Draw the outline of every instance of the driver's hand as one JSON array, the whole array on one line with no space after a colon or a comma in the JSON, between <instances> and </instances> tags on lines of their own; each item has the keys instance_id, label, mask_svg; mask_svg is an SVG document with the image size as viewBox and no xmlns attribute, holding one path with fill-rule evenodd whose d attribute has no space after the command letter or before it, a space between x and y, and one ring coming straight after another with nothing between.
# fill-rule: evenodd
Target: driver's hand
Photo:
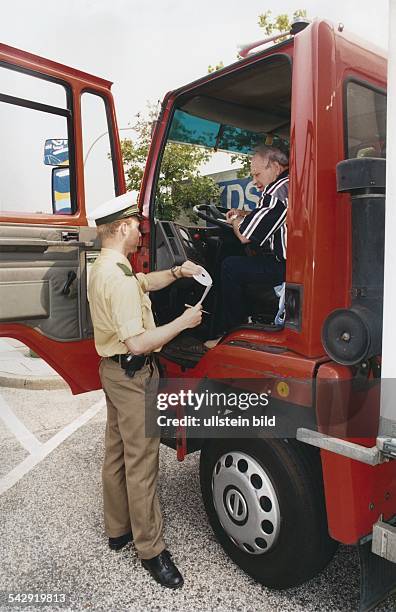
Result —
<instances>
[{"instance_id":1,"label":"driver's hand","mask_svg":"<svg viewBox=\"0 0 396 612\"><path fill-rule=\"evenodd\" d=\"M203 272L203 268L200 266L192 262L192 261L187 260L181 265L180 269L180 273L181 277L192 277L195 275L201 274Z\"/></svg>"},{"instance_id":2,"label":"driver's hand","mask_svg":"<svg viewBox=\"0 0 396 612\"><path fill-rule=\"evenodd\" d=\"M227 222L232 223L232 221L236 219L241 218L246 215L244 210L233 208L226 213L226 218Z\"/></svg>"}]
</instances>

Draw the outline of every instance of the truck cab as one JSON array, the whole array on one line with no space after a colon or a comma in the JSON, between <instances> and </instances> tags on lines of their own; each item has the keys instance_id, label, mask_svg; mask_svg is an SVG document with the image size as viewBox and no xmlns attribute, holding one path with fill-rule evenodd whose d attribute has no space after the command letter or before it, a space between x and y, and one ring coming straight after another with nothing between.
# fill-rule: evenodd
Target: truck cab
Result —
<instances>
[{"instance_id":1,"label":"truck cab","mask_svg":"<svg viewBox=\"0 0 396 612\"><path fill-rule=\"evenodd\" d=\"M181 460L187 451L201 449L201 486L208 518L220 542L231 559L262 584L275 588L293 587L318 573L330 561L338 542L357 545L364 568L367 539L380 516L387 522L395 515L396 473L392 460L375 466L296 439L302 422L323 436L334 436L370 447L378 434L379 396L365 386L364 430L349 428L356 405L351 399L351 389L378 376L380 347L347 360L335 356L324 334L325 324L334 312L350 309L356 296L356 225L350 196L367 195L367 188L377 187L372 199L383 200L372 214L379 222L379 237L372 250L381 270L384 185L380 184L386 151L386 58L382 52L323 20L317 20L295 35L166 95L153 135L140 192L142 243L132 262L136 272L167 269L189 258L207 269L215 282L203 305L208 314L193 336L184 334L162 349L163 380L259 380L271 397L272 408L292 422L287 434L274 439L260 431L255 438L188 440L188 430L178 427L173 442ZM0 89L1 116L11 137L1 165L3 192L0 198L1 299L0 334L22 340L61 374L76 394L100 387L86 290L90 264L100 247L86 218L91 208L126 189L110 82L0 44L0 70L5 77ZM288 149L290 156L290 185L287 224L286 314L285 326L273 325L275 306L273 287L250 286L247 296L251 310L250 322L228 331L210 351L203 344L220 329L220 267L227 255L249 255L224 220L224 212L215 202L186 204L182 209L172 206L172 195L161 182L165 152L175 146L205 148L213 170L228 170L264 142ZM24 134L21 117L39 146L47 139L68 140L70 204L60 209L29 189L12 134ZM166 323L202 297L202 287L185 278L151 296L158 325ZM45 177L38 149L27 161L26 177L30 176L33 161L37 159L44 193L51 180L48 166ZM97 171L106 175L108 192L99 194L94 182ZM102 110L102 127L91 127L91 104ZM91 145L96 139L107 145L100 166ZM361 162L369 167L358 186L347 178L360 172ZM247 182L250 206L254 208L259 196ZM343 349L348 341L344 329L334 332ZM32 83L29 97L19 92ZM384 593L395 581L394 569ZM346 170L339 163L352 161Z\"/></svg>"}]
</instances>

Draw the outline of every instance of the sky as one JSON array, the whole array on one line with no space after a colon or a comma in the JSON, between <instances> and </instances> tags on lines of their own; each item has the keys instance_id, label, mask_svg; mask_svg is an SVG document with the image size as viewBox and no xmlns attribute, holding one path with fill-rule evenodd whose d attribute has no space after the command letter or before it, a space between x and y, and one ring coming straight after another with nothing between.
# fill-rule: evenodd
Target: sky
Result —
<instances>
[{"instance_id":1,"label":"sky","mask_svg":"<svg viewBox=\"0 0 396 612\"><path fill-rule=\"evenodd\" d=\"M344 27L382 47L387 48L388 28L387 24L388 0L350 0L346 1L310 0L204 0L195 1L187 0L68 0L62 3L51 0L14 0L3 2L0 26L0 41L114 81L113 92L116 102L119 127L127 126L138 112L144 110L147 101L162 99L165 93L206 74L208 65L222 60L225 65L235 60L238 44L263 38L263 30L258 27L258 15L270 9L275 14L290 13L299 8L306 8L310 18L317 16L344 23Z\"/></svg>"},{"instance_id":2,"label":"sky","mask_svg":"<svg viewBox=\"0 0 396 612\"><path fill-rule=\"evenodd\" d=\"M345 28L383 48L387 47L388 26L387 22L388 0L350 0L342 2L323 0L230 0L144 0L68 0L61 2L50 0L3 0L0 24L0 42L51 59L112 81L119 127L124 130L135 123L137 114L145 111L148 101L155 103L163 98L167 91L177 88L205 75L209 66L222 61L226 65L236 60L238 45L261 39L266 36L258 25L258 16L269 9L275 15L305 8L310 18L323 17L337 23L342 22ZM32 111L4 105L0 121L3 145L0 151L0 210L29 210L33 212L51 212L50 167L42 165L42 155L45 138L66 138L66 127L44 118L41 127L37 112L32 125ZM89 182L93 186L92 205L99 203L98 198L108 199L114 192L113 180L98 176L99 158L108 162L109 143L103 138L94 148L85 167L87 196ZM88 113L91 122L90 142L107 129L106 123L100 123L99 112ZM21 93L12 92L19 75L13 72L10 93L27 97L21 77ZM0 88L11 71L0 69ZM21 181L19 159L25 160ZM133 132L121 131L122 137L133 136ZM219 170L216 165L204 173ZM107 195L105 185L111 189Z\"/></svg>"}]
</instances>

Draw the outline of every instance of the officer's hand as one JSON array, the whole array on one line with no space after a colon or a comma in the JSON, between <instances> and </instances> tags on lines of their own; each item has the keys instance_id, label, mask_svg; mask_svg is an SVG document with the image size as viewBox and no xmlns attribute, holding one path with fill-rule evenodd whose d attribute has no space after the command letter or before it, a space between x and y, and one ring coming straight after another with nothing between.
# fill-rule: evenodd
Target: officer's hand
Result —
<instances>
[{"instance_id":1,"label":"officer's hand","mask_svg":"<svg viewBox=\"0 0 396 612\"><path fill-rule=\"evenodd\" d=\"M180 269L180 273L181 277L193 277L194 275L201 274L203 270L204 269L200 266L188 260L187 260L181 265Z\"/></svg>"},{"instance_id":2,"label":"officer's hand","mask_svg":"<svg viewBox=\"0 0 396 612\"><path fill-rule=\"evenodd\" d=\"M183 313L180 318L182 321L185 329L189 328L193 328L197 326L201 323L202 317L202 304L197 304L197 305L189 307Z\"/></svg>"}]
</instances>

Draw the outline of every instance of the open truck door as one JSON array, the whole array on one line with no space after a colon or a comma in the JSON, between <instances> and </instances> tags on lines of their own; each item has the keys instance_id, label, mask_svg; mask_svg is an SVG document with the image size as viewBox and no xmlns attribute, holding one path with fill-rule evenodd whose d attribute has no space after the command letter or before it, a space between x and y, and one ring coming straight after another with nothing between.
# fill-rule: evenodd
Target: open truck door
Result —
<instances>
[{"instance_id":1,"label":"open truck door","mask_svg":"<svg viewBox=\"0 0 396 612\"><path fill-rule=\"evenodd\" d=\"M0 148L0 291L0 336L15 338L25 343L47 361L68 382L74 394L101 387L97 371L98 357L94 348L92 327L87 299L87 282L90 265L98 253L95 228L87 227L86 214L105 200L125 191L117 131L109 82L0 44L0 117L2 137Z\"/></svg>"}]
</instances>

